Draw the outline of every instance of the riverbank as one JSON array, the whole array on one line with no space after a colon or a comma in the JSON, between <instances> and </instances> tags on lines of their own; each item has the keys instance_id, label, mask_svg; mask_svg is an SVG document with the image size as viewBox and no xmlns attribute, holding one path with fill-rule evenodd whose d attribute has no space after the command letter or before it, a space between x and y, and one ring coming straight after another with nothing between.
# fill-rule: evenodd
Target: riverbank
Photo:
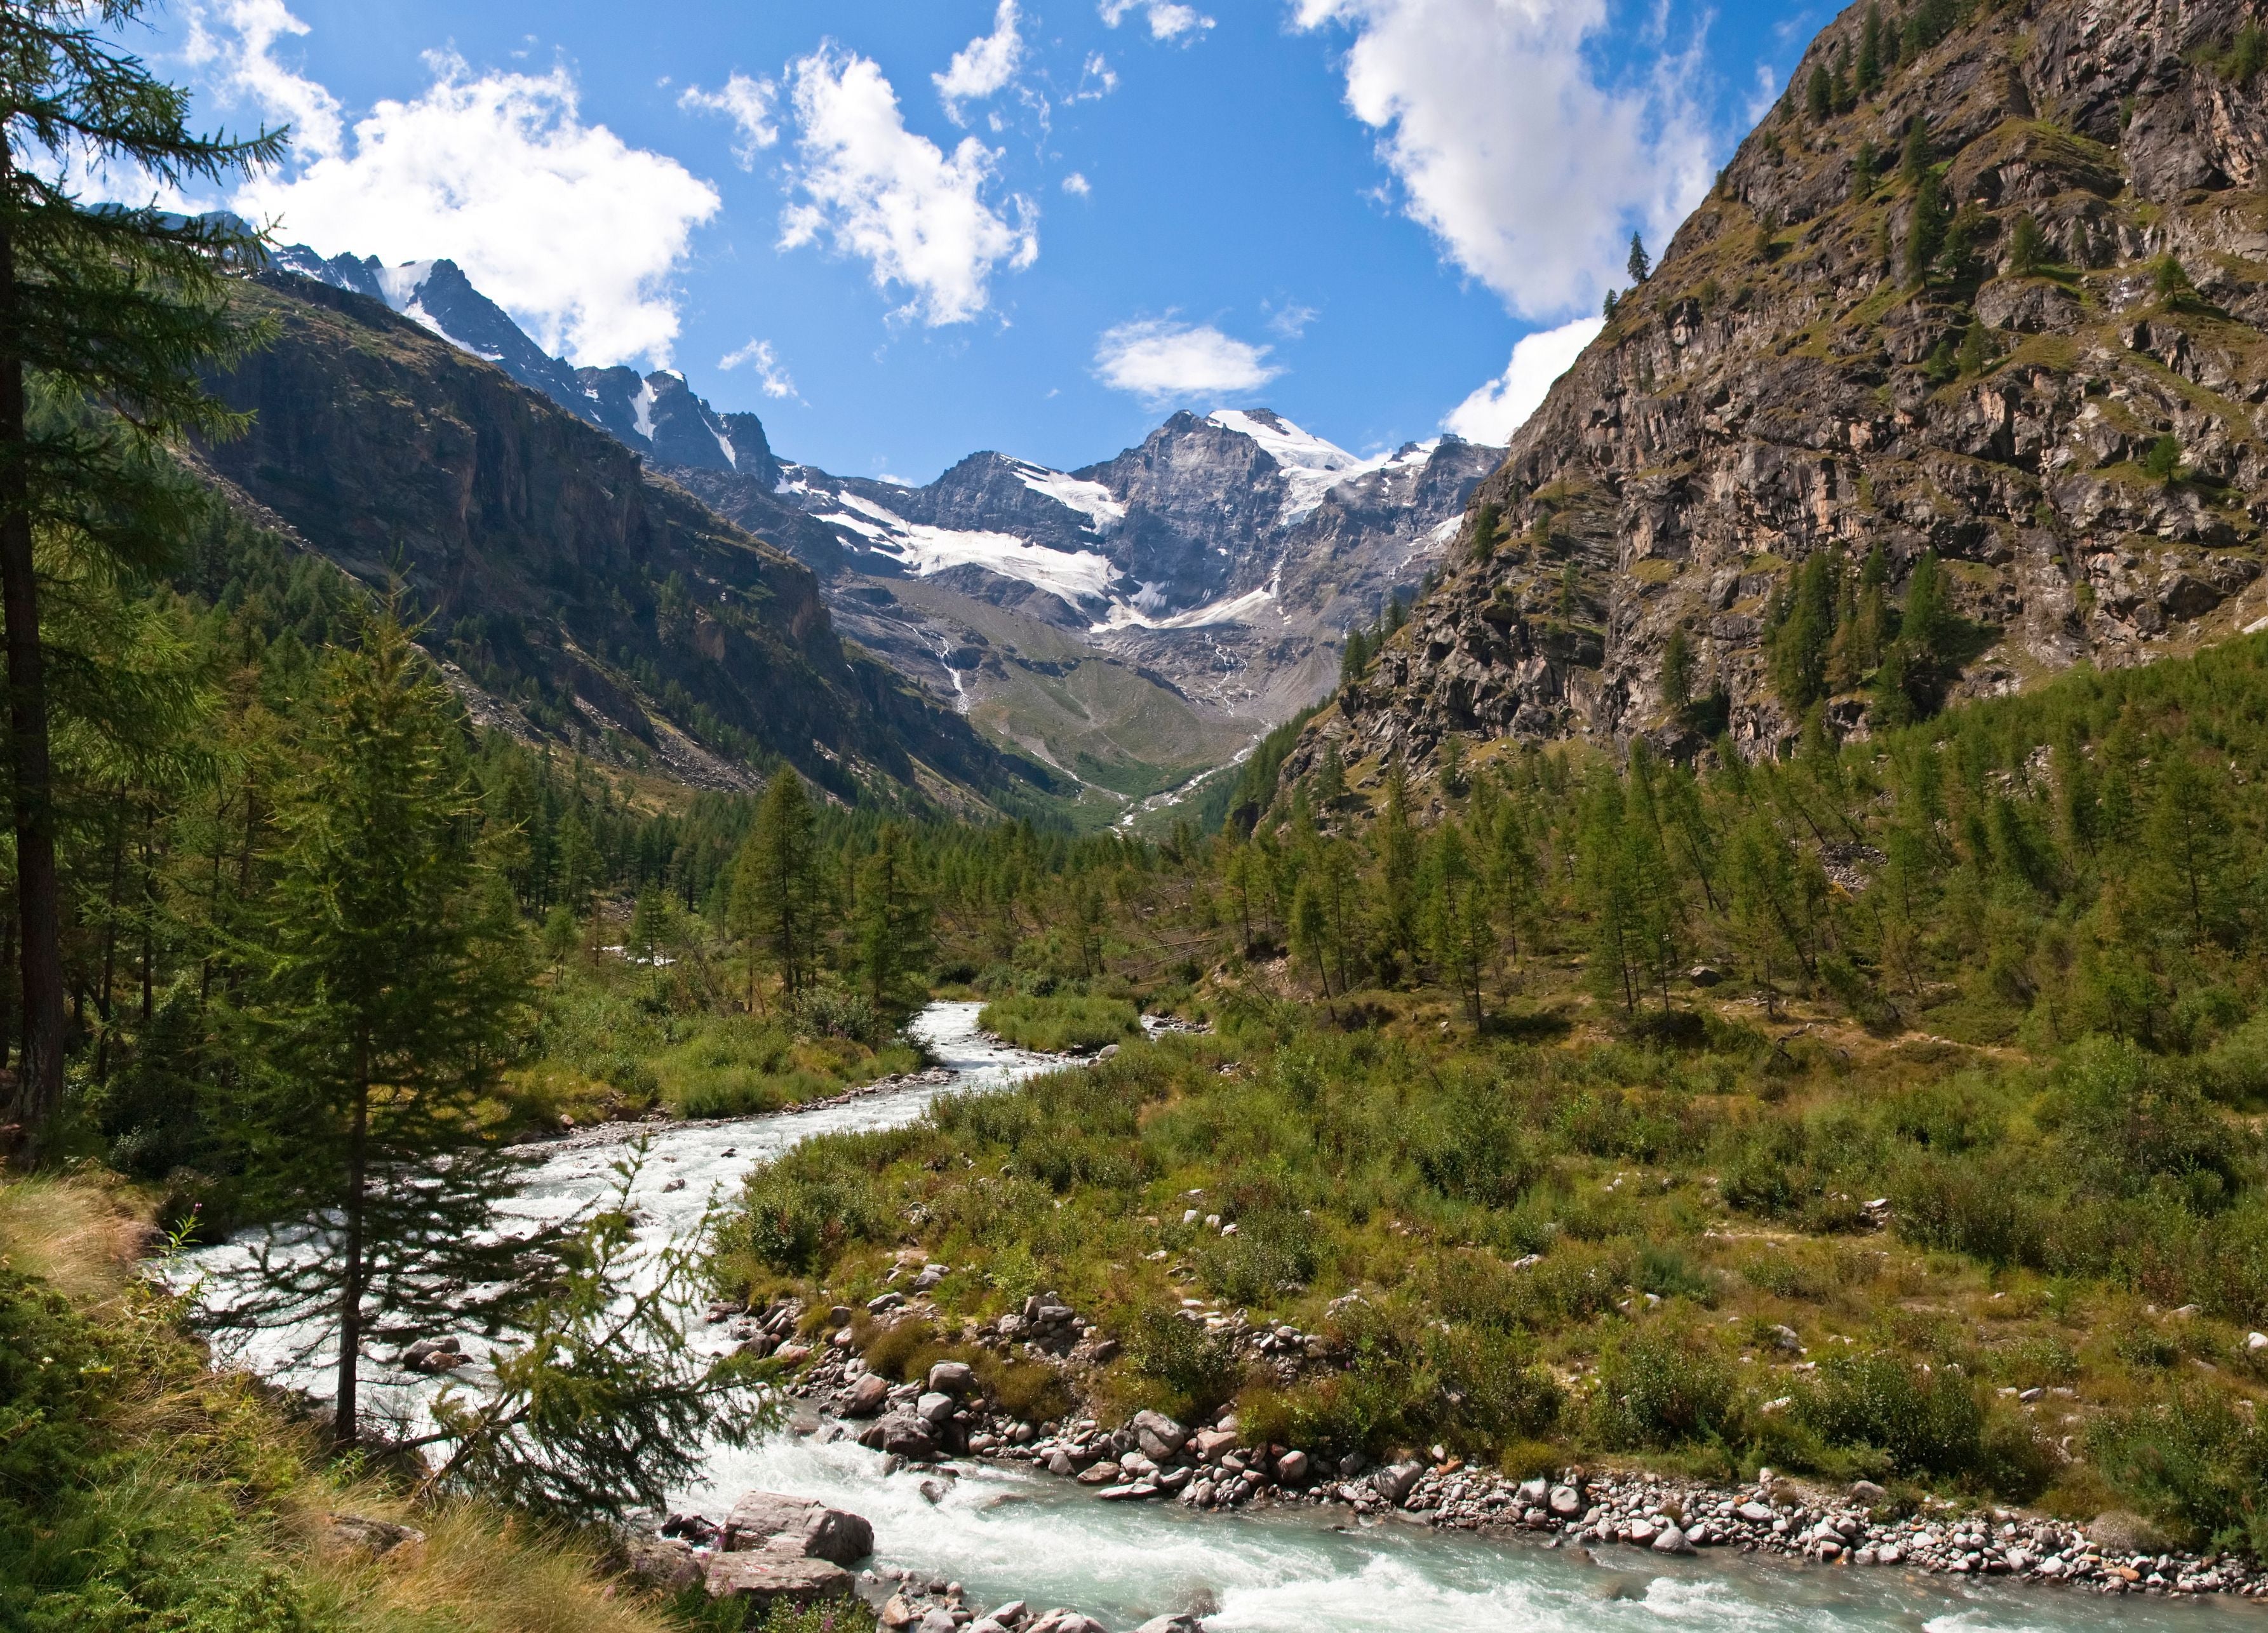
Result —
<instances>
[{"instance_id":1,"label":"riverbank","mask_svg":"<svg viewBox=\"0 0 2268 1633\"><path fill-rule=\"evenodd\" d=\"M1112 1425L1076 1410L1039 1423L993 1409L967 1362L939 1360L920 1382L895 1385L865 1365L865 1351L897 1349L901 1326L932 1335L940 1313L922 1296L943 1279L943 1267L925 1267L909 1279L914 1296L880 1295L887 1325L857 1321L846 1307L822 1316L819 1344L797 1340L806 1312L792 1301L740 1319L712 1306L711 1318L747 1322L737 1342L799 1368L787 1393L827 1414L803 1430L824 1441L846 1435L882 1457L883 1472L950 1467L955 1455L1020 1465L1087 1489L1095 1503L1172 1502L1205 1512L1297 1504L1543 1546L1673 1556L1727 1551L1816 1563L2058 1586L2104 1594L2268 1596L2268 1573L2240 1556L2144 1546L2147 1530L2129 1516L2089 1527L2016 1508L1893 1495L1868 1480L1837 1489L1763 1470L1756 1481L1734 1486L1641 1469L1566 1469L1523 1480L1465 1464L1445 1450L1376 1467L1357 1453L1338 1459L1246 1436L1235 1413L1195 1429L1147 1410ZM1027 1364L1060 1366L1068 1381L1114 1352L1115 1343L1064 1305L1035 1299L997 1336L1021 1343Z\"/></svg>"}]
</instances>

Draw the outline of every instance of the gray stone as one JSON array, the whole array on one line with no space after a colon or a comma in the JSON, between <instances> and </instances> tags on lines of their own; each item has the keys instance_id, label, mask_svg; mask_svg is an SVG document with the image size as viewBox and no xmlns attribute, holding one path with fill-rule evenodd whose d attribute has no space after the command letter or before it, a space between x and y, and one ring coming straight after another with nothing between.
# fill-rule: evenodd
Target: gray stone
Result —
<instances>
[{"instance_id":1,"label":"gray stone","mask_svg":"<svg viewBox=\"0 0 2268 1633\"><path fill-rule=\"evenodd\" d=\"M951 1612L942 1607L933 1607L928 1611L916 1625L917 1633L955 1633L958 1626Z\"/></svg>"},{"instance_id":2,"label":"gray stone","mask_svg":"<svg viewBox=\"0 0 2268 1633\"><path fill-rule=\"evenodd\" d=\"M1570 1519L1579 1515L1585 1510L1580 1494L1572 1486L1561 1485L1552 1489L1549 1496L1549 1506L1552 1514L1562 1519Z\"/></svg>"},{"instance_id":3,"label":"gray stone","mask_svg":"<svg viewBox=\"0 0 2268 1633\"><path fill-rule=\"evenodd\" d=\"M895 1411L872 1423L858 1437L860 1445L917 1462L933 1460L938 1447L928 1423L909 1413Z\"/></svg>"},{"instance_id":4,"label":"gray stone","mask_svg":"<svg viewBox=\"0 0 2268 1633\"><path fill-rule=\"evenodd\" d=\"M916 1402L916 1414L926 1422L933 1424L941 1423L951 1416L956 1409L956 1402L951 1395L937 1392L924 1393Z\"/></svg>"},{"instance_id":5,"label":"gray stone","mask_svg":"<svg viewBox=\"0 0 2268 1633\"><path fill-rule=\"evenodd\" d=\"M1886 1502L1889 1495L1886 1490L1875 1482L1862 1479L1852 1482L1848 1489L1848 1496L1854 1501L1872 1508Z\"/></svg>"},{"instance_id":6,"label":"gray stone","mask_svg":"<svg viewBox=\"0 0 2268 1633\"><path fill-rule=\"evenodd\" d=\"M889 1381L879 1374L869 1372L861 1377L841 1396L837 1409L843 1416L857 1419L871 1418L880 1412L887 1401L890 1391Z\"/></svg>"},{"instance_id":7,"label":"gray stone","mask_svg":"<svg viewBox=\"0 0 2268 1633\"><path fill-rule=\"evenodd\" d=\"M689 1544L677 1538L643 1535L631 1537L624 1546L630 1575L664 1593L674 1593L700 1585L703 1578L703 1560Z\"/></svg>"},{"instance_id":8,"label":"gray stone","mask_svg":"<svg viewBox=\"0 0 2268 1633\"><path fill-rule=\"evenodd\" d=\"M1372 1476L1372 1484L1381 1497L1390 1504L1398 1505L1403 1502L1423 1475L1423 1466L1414 1461L1395 1464L1381 1469Z\"/></svg>"},{"instance_id":9,"label":"gray stone","mask_svg":"<svg viewBox=\"0 0 2268 1633\"><path fill-rule=\"evenodd\" d=\"M965 1397L973 1392L976 1379L973 1371L966 1363L947 1360L937 1362L931 1369L928 1377L928 1387L931 1391L952 1396L957 1399Z\"/></svg>"},{"instance_id":10,"label":"gray stone","mask_svg":"<svg viewBox=\"0 0 2268 1633\"><path fill-rule=\"evenodd\" d=\"M1012 1627L1024 1619L1027 1610L1027 1602L1020 1599L1005 1603L989 1613L989 1619L1005 1627Z\"/></svg>"},{"instance_id":11,"label":"gray stone","mask_svg":"<svg viewBox=\"0 0 2268 1633\"><path fill-rule=\"evenodd\" d=\"M778 1603L806 1605L850 1596L853 1579L850 1572L827 1560L767 1551L719 1553L710 1557L703 1573L708 1593L713 1599L746 1598L764 1607Z\"/></svg>"},{"instance_id":12,"label":"gray stone","mask_svg":"<svg viewBox=\"0 0 2268 1633\"><path fill-rule=\"evenodd\" d=\"M1287 1485L1299 1485L1306 1481L1310 1471L1310 1458L1305 1451L1294 1449L1285 1452L1278 1460L1277 1471L1279 1479Z\"/></svg>"},{"instance_id":13,"label":"gray stone","mask_svg":"<svg viewBox=\"0 0 2268 1633\"><path fill-rule=\"evenodd\" d=\"M1153 1411L1145 1410L1136 1414L1130 1424L1144 1453L1153 1459L1162 1460L1178 1453L1189 1438L1189 1431L1176 1421Z\"/></svg>"},{"instance_id":14,"label":"gray stone","mask_svg":"<svg viewBox=\"0 0 2268 1633\"><path fill-rule=\"evenodd\" d=\"M1135 1633L1204 1633L1204 1623L1195 1614L1178 1613L1152 1618L1140 1625Z\"/></svg>"},{"instance_id":15,"label":"gray stone","mask_svg":"<svg viewBox=\"0 0 2268 1633\"><path fill-rule=\"evenodd\" d=\"M1683 1531L1675 1524L1666 1525L1653 1539L1651 1545L1653 1552L1668 1555L1691 1554L1694 1550Z\"/></svg>"}]
</instances>

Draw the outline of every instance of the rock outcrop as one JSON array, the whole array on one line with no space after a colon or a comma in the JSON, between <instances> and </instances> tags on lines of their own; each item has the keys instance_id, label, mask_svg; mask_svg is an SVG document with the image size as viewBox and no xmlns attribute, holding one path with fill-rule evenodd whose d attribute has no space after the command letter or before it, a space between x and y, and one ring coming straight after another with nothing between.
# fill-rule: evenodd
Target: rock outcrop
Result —
<instances>
[{"instance_id":1,"label":"rock outcrop","mask_svg":"<svg viewBox=\"0 0 2268 1633\"><path fill-rule=\"evenodd\" d=\"M1801 720L1768 674L1767 616L1808 557L1840 551L1849 581L1876 547L1892 607L1926 552L1940 561L1963 638L1943 660L1946 696L1992 695L2082 661L2125 666L2223 637L2268 614L2260 529L2267 519L2268 74L2253 70L2261 13L2243 0L2017 0L1970 12L1926 4L1850 7L1812 43L1785 104L1749 136L1650 276L1629 292L1474 497L1444 583L1290 758L1294 776L1336 735L1349 761L1393 749L1423 760L1444 735L1655 739L1681 753L1724 729L1751 755L1784 744ZM1822 688L1830 724L1867 730L1865 673L1846 668ZM1665 654L1681 631L1703 709L1665 699Z\"/></svg>"}]
</instances>

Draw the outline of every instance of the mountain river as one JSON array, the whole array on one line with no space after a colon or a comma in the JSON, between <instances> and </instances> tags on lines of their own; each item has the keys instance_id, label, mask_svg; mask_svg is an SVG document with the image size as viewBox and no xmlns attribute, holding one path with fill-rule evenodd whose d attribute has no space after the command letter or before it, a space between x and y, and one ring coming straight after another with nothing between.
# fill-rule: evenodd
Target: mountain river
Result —
<instances>
[{"instance_id":1,"label":"mountain river","mask_svg":"<svg viewBox=\"0 0 2268 1633\"><path fill-rule=\"evenodd\" d=\"M1910 1576L1902 1571L1765 1563L1723 1553L1665 1562L1635 1548L1598 1550L1598 1562L1533 1544L1489 1541L1396 1520L1366 1526L1316 1509L1207 1515L1172 1503L1105 1504L1065 1480L966 1460L933 1504L917 1470L884 1477L880 1454L783 1431L751 1449L715 1448L703 1482L674 1504L720 1518L740 1491L758 1487L819 1497L870 1518L878 1541L875 1564L961 1581L979 1609L1012 1598L1075 1607L1119 1628L1167 1610L1199 1608L1219 1632L1274 1630L1688 1629L1809 1633L1897 1628L1927 1633L2016 1633L2020 1629L2268 1629L2258 1606L2235 1600L2116 1598ZM728 1201L747 1170L813 1135L897 1126L918 1119L936 1095L997 1090L1057 1063L994 1042L977 1032L976 1003L932 1003L912 1028L954 1078L806 1111L729 1122L657 1125L632 1195L644 1241L655 1244L699 1228L712 1196ZM563 1219L612 1190L622 1141L610 1129L532 1148L513 1214ZM323 1395L329 1382L315 1327L285 1323L229 1340L224 1357ZM167 1272L201 1276L207 1306L225 1309L249 1261L244 1239L189 1254ZM372 1409L413 1419L437 1381L372 1367L365 1387Z\"/></svg>"}]
</instances>

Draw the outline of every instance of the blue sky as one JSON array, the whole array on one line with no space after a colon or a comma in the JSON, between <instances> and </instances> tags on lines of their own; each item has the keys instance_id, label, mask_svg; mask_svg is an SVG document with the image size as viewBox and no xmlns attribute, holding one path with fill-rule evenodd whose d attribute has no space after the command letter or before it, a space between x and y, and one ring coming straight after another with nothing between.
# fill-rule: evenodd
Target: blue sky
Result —
<instances>
[{"instance_id":1,"label":"blue sky","mask_svg":"<svg viewBox=\"0 0 2268 1633\"><path fill-rule=\"evenodd\" d=\"M1764 4L1572 0L713 0L534 4L532 0L174 0L136 43L216 122L291 121L300 136L294 158L232 199L291 240L398 261L450 256L552 348L587 363L668 363L718 407L761 413L780 452L843 473L925 479L980 447L1068 468L1111 456L1174 408L1265 405L1358 452L1454 430L1498 441L1584 339L1634 226L1658 249L1829 12Z\"/></svg>"}]
</instances>

